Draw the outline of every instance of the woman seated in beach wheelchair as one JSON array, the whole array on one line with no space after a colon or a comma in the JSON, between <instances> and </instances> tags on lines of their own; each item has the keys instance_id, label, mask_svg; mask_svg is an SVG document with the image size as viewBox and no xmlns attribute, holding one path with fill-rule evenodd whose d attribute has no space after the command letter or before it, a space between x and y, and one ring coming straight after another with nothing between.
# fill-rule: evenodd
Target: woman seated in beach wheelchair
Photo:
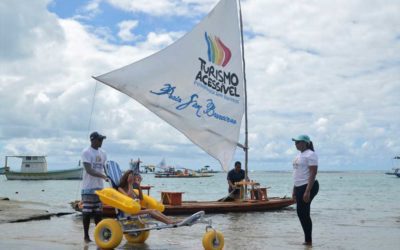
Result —
<instances>
[{"instance_id":1,"label":"woman seated in beach wheelchair","mask_svg":"<svg viewBox=\"0 0 400 250\"><path fill-rule=\"evenodd\" d=\"M113 188L105 188L96 192L103 204L109 205L117 209L117 219L104 219L95 226L94 237L97 245L101 248L108 249L117 247L122 240L122 235L130 243L144 243L149 236L151 230L156 230L186 226L191 226L197 223L206 223L206 233L204 234L202 242L205 249L222 249L224 245L224 238L222 233L212 228L211 224L211 220L204 220L204 211L200 211L182 220L177 220L167 216L162 213L165 209L163 204L152 197L142 193L140 186L141 176L130 169L123 174L116 162L112 161L108 161L106 165L105 171L112 184Z\"/></svg>"}]
</instances>

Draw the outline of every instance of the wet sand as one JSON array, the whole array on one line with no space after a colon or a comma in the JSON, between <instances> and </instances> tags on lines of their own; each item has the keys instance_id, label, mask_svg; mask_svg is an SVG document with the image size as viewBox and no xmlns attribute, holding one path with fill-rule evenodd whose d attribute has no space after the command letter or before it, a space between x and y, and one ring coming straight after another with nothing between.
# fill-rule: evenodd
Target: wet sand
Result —
<instances>
[{"instance_id":1,"label":"wet sand","mask_svg":"<svg viewBox=\"0 0 400 250\"><path fill-rule=\"evenodd\" d=\"M209 215L215 228L223 232L225 239L225 249L233 250L252 249L284 249L305 250L310 248L302 245L302 235L294 210L281 211L283 212L267 213ZM59 217L53 216L48 220L37 220L18 223L0 223L0 249L16 249L20 250L29 249L77 249L94 250L98 249L94 242L87 244L83 243L83 232L80 214L72 214ZM398 249L398 236L399 228L396 226L390 230L384 226L370 225L367 221L363 227L352 225L343 225L338 228L334 225L324 224L322 220L317 219L319 214L315 214L315 241L312 249L377 249L382 245L382 249ZM129 244L123 239L118 249L155 250L174 250L189 249L198 250L203 249L201 240L205 230L205 224L197 224L190 227L184 227L173 229L157 230L151 231L149 239L143 244ZM94 226L92 222L89 235L93 235ZM295 226L287 225L288 220L295 222Z\"/></svg>"},{"instance_id":2,"label":"wet sand","mask_svg":"<svg viewBox=\"0 0 400 250\"><path fill-rule=\"evenodd\" d=\"M4 223L0 224L0 248L3 249L61 249L78 249L93 250L98 249L94 241L86 245L83 241L83 232L81 218L78 214L73 214L60 217L53 217L49 220L37 220L19 223ZM169 229L157 231L152 231L149 238L145 244L129 244L123 239L118 249L157 250L203 249L201 241L205 226L202 223L194 226L175 229ZM90 235L93 236L93 232L95 225L92 223L90 227Z\"/></svg>"},{"instance_id":3,"label":"wet sand","mask_svg":"<svg viewBox=\"0 0 400 250\"><path fill-rule=\"evenodd\" d=\"M51 207L43 203L24 201L9 200L8 198L0 198L0 238L0 249L7 249L98 249L94 242L87 244L83 242L83 228L80 214L74 211L69 210L65 211L49 211ZM152 232L152 237L149 238L145 244L128 244L124 239L118 248L119 249L202 249L201 240L206 224L199 224L190 228L186 227L177 229L170 229ZM176 236L176 232L184 233L175 239L168 236L172 233ZM90 233L93 241L94 222L90 227Z\"/></svg>"},{"instance_id":4,"label":"wet sand","mask_svg":"<svg viewBox=\"0 0 400 250\"><path fill-rule=\"evenodd\" d=\"M49 206L43 203L22 201L11 200L5 197L0 197L0 224L5 223L12 223L28 221L49 219L53 216L59 216L72 213L70 212L50 212L48 209Z\"/></svg>"}]
</instances>

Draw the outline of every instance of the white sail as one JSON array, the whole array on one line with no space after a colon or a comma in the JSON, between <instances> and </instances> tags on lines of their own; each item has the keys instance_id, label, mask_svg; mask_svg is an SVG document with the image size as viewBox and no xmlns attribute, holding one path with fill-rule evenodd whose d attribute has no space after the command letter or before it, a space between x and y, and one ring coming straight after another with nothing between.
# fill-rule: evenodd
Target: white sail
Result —
<instances>
[{"instance_id":1,"label":"white sail","mask_svg":"<svg viewBox=\"0 0 400 250\"><path fill-rule=\"evenodd\" d=\"M157 166L158 168L165 169L167 168L167 166L165 158L163 158Z\"/></svg>"},{"instance_id":2,"label":"white sail","mask_svg":"<svg viewBox=\"0 0 400 250\"><path fill-rule=\"evenodd\" d=\"M144 59L108 73L95 77L99 81L116 89L133 98L184 134L190 140L219 161L223 169L227 170L232 160L238 141L241 123L244 111L244 85L239 6L237 0L221 0L205 19L186 35L168 47Z\"/></svg>"}]
</instances>

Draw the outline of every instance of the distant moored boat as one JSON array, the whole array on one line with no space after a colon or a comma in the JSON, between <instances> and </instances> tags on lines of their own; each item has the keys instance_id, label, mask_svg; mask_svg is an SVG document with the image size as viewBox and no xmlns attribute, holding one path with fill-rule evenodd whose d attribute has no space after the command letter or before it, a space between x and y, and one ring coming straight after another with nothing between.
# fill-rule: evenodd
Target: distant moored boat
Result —
<instances>
[{"instance_id":1,"label":"distant moored boat","mask_svg":"<svg viewBox=\"0 0 400 250\"><path fill-rule=\"evenodd\" d=\"M208 166L205 166L202 168L198 170L196 170L196 173L219 173L222 171L217 171L209 168L211 167L207 165Z\"/></svg>"},{"instance_id":2,"label":"distant moored boat","mask_svg":"<svg viewBox=\"0 0 400 250\"><path fill-rule=\"evenodd\" d=\"M394 166L396 166L392 168L392 172L387 172L384 174L391 175L397 175L395 176L400 177L400 165L398 164L393 163ZM396 156L392 159L395 160L399 160L400 163L400 156Z\"/></svg>"},{"instance_id":3,"label":"distant moored boat","mask_svg":"<svg viewBox=\"0 0 400 250\"><path fill-rule=\"evenodd\" d=\"M46 157L44 156L5 156L5 165L4 170L0 172L6 176L7 180L74 180L74 179L78 180L82 179L82 174L83 168L81 167L74 168L61 170L48 171ZM22 158L21 171L11 171L7 164L7 159L10 157Z\"/></svg>"}]
</instances>

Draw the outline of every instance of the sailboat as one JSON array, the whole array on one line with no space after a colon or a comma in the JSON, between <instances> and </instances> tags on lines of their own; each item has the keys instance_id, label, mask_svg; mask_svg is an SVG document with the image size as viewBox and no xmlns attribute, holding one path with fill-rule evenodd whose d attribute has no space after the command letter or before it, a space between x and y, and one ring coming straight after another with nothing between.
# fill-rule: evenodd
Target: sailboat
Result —
<instances>
[{"instance_id":1,"label":"sailboat","mask_svg":"<svg viewBox=\"0 0 400 250\"><path fill-rule=\"evenodd\" d=\"M105 74L93 77L94 79L119 91L136 100L149 110L182 133L190 140L211 156L218 160L223 170L227 171L232 161L237 146L245 151L245 179L248 180L248 140L247 99L243 35L242 18L239 0L221 0L208 15L191 31L174 43L162 50L146 58ZM286 207L294 203L293 199L285 198L266 198L266 192L257 199L247 199L247 188L250 184L252 189L257 186L255 182L248 183L244 180L243 185L245 189L243 198L230 204L224 203L224 212L261 211ZM221 207L221 202L196 202L192 204L181 202L179 213L191 213L192 209L210 212L217 211L216 207ZM238 142L243 115L244 117L245 139L243 144ZM175 204L173 208L166 206L165 214L174 214L179 206Z\"/></svg>"}]
</instances>

